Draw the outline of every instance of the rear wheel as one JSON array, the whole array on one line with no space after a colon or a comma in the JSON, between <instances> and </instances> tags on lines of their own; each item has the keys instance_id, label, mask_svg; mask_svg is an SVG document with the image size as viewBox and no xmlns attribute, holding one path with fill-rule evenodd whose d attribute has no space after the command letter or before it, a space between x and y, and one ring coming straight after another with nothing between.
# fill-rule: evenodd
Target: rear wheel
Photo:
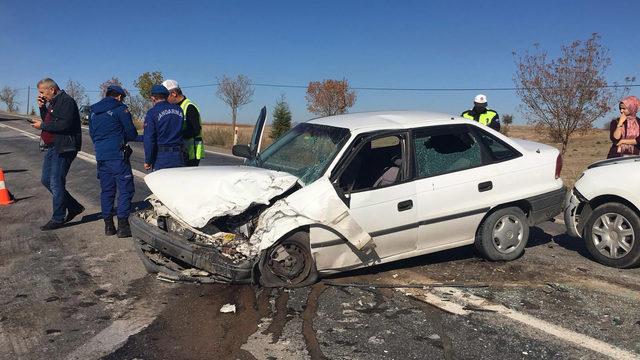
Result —
<instances>
[{"instance_id":1,"label":"rear wheel","mask_svg":"<svg viewBox=\"0 0 640 360\"><path fill-rule=\"evenodd\" d=\"M476 249L487 259L493 261L506 261L513 260L521 256L527 243L529 234L529 228L526 216L520 208L516 207L509 207L498 209L487 216L478 229L475 242Z\"/></svg>"},{"instance_id":2,"label":"rear wheel","mask_svg":"<svg viewBox=\"0 0 640 360\"><path fill-rule=\"evenodd\" d=\"M308 234L303 231L299 231L287 236L287 237L263 252L259 263L260 279L260 285L267 287L300 287L310 285L316 282L318 278L317 270L310 250Z\"/></svg>"},{"instance_id":3,"label":"rear wheel","mask_svg":"<svg viewBox=\"0 0 640 360\"><path fill-rule=\"evenodd\" d=\"M618 268L628 268L640 265L640 219L636 213L624 204L611 202L598 206L591 214L585 225L585 245L595 260L605 265Z\"/></svg>"}]
</instances>

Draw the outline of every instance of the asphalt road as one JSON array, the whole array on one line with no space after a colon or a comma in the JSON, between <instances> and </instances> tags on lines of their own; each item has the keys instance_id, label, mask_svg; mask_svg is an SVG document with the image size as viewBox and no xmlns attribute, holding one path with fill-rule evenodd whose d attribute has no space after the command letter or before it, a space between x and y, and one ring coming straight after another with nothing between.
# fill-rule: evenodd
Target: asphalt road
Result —
<instances>
[{"instance_id":1,"label":"asphalt road","mask_svg":"<svg viewBox=\"0 0 640 360\"><path fill-rule=\"evenodd\" d=\"M301 290L262 289L251 286L177 284L163 282L146 273L130 241L104 236L99 211L99 189L87 135L82 154L73 163L67 186L87 209L82 218L52 233L37 230L50 216L50 196L40 183L41 157L35 132L25 121L0 117L0 165L5 171L7 186L19 201L0 210L0 359L447 359L604 358L629 359L640 358L640 269L620 270L603 267L590 259L581 241L564 235L564 224L549 222L533 229L525 255L509 263L490 263L477 257L471 246L344 274ZM238 163L238 159L224 155L208 154L205 164ZM141 178L136 175L136 206L150 193ZM397 288L392 285L421 284L436 282L451 286L430 288ZM142 175L140 146L135 147L133 165ZM386 284L389 288L340 286L334 284ZM219 313L224 304L236 304L236 313Z\"/></svg>"}]
</instances>

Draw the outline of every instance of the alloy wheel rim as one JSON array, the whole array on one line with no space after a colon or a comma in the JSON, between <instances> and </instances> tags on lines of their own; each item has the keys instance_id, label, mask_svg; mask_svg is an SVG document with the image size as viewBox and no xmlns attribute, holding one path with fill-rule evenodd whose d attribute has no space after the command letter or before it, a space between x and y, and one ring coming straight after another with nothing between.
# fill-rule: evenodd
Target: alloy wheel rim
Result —
<instances>
[{"instance_id":1,"label":"alloy wheel rim","mask_svg":"<svg viewBox=\"0 0 640 360\"><path fill-rule=\"evenodd\" d=\"M513 252L519 247L523 240L524 232L523 224L518 217L511 215L505 215L498 220L494 226L492 233L492 238L493 244L497 251L501 253L506 254Z\"/></svg>"},{"instance_id":2,"label":"alloy wheel rim","mask_svg":"<svg viewBox=\"0 0 640 360\"><path fill-rule=\"evenodd\" d=\"M591 230L592 234L592 242L600 254L612 259L619 259L627 255L633 247L635 240L635 233L629 221L623 215L615 213L607 213L600 216L594 223Z\"/></svg>"}]
</instances>

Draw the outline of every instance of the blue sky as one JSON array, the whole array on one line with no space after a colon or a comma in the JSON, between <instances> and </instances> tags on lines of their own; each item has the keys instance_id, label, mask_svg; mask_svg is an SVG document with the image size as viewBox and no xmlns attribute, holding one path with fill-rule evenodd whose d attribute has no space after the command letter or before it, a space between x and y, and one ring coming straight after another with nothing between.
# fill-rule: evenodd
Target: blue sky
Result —
<instances>
[{"instance_id":1,"label":"blue sky","mask_svg":"<svg viewBox=\"0 0 640 360\"><path fill-rule=\"evenodd\" d=\"M355 87L449 88L484 88L513 86L514 63L512 52L525 50L538 43L553 55L558 55L560 46L577 39L587 39L594 31L602 34L602 42L610 51L612 63L606 75L609 81L622 82L625 76L640 76L640 0L619 0L610 2L569 0L561 1L338 1L133 1L121 2L65 1L53 2L0 0L0 86L33 87L40 78L50 76L63 85L70 79L80 82L87 90L96 91L101 82L117 75L131 91L133 81L144 71L161 70L166 78L176 79L184 86L215 82L222 75L244 74L257 83L305 85L310 81L329 78L346 79ZM361 90L352 111L418 109L458 114L469 107L476 92L378 92ZM287 96L296 122L313 117L306 111L305 89L256 87L253 102L240 109L239 120L252 123L262 105L271 109L281 93ZM184 90L200 107L206 121L230 121L229 109L215 96L215 86ZM490 105L500 113L515 113L516 123L525 122L517 112L519 100L513 92L486 91ZM21 91L22 108L26 102L26 91ZM98 92L91 92L92 102L97 100Z\"/></svg>"}]
</instances>

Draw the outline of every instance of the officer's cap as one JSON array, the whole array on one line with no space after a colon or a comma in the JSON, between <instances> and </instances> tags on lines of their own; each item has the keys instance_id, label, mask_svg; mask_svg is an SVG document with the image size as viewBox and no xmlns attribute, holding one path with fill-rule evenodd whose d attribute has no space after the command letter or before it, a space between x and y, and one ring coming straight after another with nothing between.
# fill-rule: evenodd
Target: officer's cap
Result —
<instances>
[{"instance_id":1,"label":"officer's cap","mask_svg":"<svg viewBox=\"0 0 640 360\"><path fill-rule=\"evenodd\" d=\"M125 90L121 87L117 85L109 85L107 88L107 92L111 91L123 96L126 96L126 94Z\"/></svg>"},{"instance_id":2,"label":"officer's cap","mask_svg":"<svg viewBox=\"0 0 640 360\"><path fill-rule=\"evenodd\" d=\"M165 86L158 84L155 85L154 84L151 90L151 95L163 95L168 96L169 94L169 92Z\"/></svg>"},{"instance_id":3,"label":"officer's cap","mask_svg":"<svg viewBox=\"0 0 640 360\"><path fill-rule=\"evenodd\" d=\"M482 104L486 104L487 103L487 99L486 95L482 94L479 94L475 96L474 101L476 103Z\"/></svg>"},{"instance_id":4,"label":"officer's cap","mask_svg":"<svg viewBox=\"0 0 640 360\"><path fill-rule=\"evenodd\" d=\"M168 80L163 81L162 84L164 86L170 91L174 89L179 88L179 85L177 81L175 80L168 79Z\"/></svg>"}]
</instances>

